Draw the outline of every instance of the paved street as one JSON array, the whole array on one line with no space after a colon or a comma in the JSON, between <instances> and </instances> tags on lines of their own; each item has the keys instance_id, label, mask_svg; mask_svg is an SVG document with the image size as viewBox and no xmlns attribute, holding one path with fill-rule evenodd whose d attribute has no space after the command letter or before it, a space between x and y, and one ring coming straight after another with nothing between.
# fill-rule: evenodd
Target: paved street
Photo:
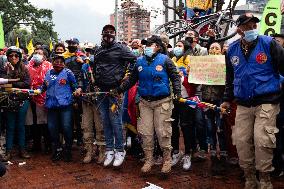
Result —
<instances>
[{"instance_id":1,"label":"paved street","mask_svg":"<svg viewBox=\"0 0 284 189\"><path fill-rule=\"evenodd\" d=\"M146 177L140 176L140 169L143 163L139 163L129 155L126 162L123 166L122 169L116 170L112 168L105 168L94 163L86 165L80 163L80 156L79 149L75 148L74 151L74 161L71 163L60 162L55 164L50 161L48 156L40 154L35 154L32 159L27 161L26 165L20 166L17 164L24 161L15 157L12 161L14 165L10 165L8 172L1 180L0 185L0 189L37 188L64 188L69 189L73 188L100 189L140 189L147 186L146 182L152 183L165 189L233 189L243 188L243 184L240 178L241 173L239 168L229 168L228 171L224 177L212 177L209 170L210 162L209 160L203 163L194 162L191 171L187 172L182 171L182 167L180 166L174 168L170 178L164 180L159 174L160 167L156 165L153 172L154 173ZM284 184L283 179L273 180L274 188L277 189L284 188Z\"/></svg>"}]
</instances>

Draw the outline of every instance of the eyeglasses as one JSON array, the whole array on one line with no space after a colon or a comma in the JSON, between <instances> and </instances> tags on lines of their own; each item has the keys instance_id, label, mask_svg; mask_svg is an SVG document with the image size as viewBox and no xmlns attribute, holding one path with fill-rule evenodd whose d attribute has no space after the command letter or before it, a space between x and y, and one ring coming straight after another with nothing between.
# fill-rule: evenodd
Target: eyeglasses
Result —
<instances>
[{"instance_id":1,"label":"eyeglasses","mask_svg":"<svg viewBox=\"0 0 284 189\"><path fill-rule=\"evenodd\" d=\"M19 58L19 55L17 54L11 54L7 57L11 58L16 57L14 58Z\"/></svg>"}]
</instances>

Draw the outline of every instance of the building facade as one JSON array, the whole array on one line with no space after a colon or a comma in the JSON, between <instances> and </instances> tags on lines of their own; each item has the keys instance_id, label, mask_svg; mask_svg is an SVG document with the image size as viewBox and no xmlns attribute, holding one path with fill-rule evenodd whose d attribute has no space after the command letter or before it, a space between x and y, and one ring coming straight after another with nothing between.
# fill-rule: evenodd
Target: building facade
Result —
<instances>
[{"instance_id":1,"label":"building facade","mask_svg":"<svg viewBox=\"0 0 284 189\"><path fill-rule=\"evenodd\" d=\"M117 17L118 25L117 31L118 33L118 41L129 43L135 39L143 39L149 37L150 33L150 12L149 12L140 5L139 4L132 1L128 1L123 3L122 3L118 12L118 19ZM110 17L110 24L115 25L115 14L111 14Z\"/></svg>"}]
</instances>

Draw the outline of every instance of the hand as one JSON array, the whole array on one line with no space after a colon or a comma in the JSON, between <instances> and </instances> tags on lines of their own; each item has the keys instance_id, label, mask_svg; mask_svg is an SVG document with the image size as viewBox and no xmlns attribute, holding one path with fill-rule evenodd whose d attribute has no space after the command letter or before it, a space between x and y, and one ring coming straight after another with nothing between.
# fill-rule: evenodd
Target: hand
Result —
<instances>
[{"instance_id":1,"label":"hand","mask_svg":"<svg viewBox=\"0 0 284 189\"><path fill-rule=\"evenodd\" d=\"M34 89L34 94L37 95L41 94L42 91L40 89L36 89L35 91Z\"/></svg>"},{"instance_id":2,"label":"hand","mask_svg":"<svg viewBox=\"0 0 284 189\"><path fill-rule=\"evenodd\" d=\"M179 94L175 94L173 100L179 102L180 100L181 98L182 100L182 96Z\"/></svg>"},{"instance_id":3,"label":"hand","mask_svg":"<svg viewBox=\"0 0 284 189\"><path fill-rule=\"evenodd\" d=\"M215 33L214 29L211 29L210 25L206 33L206 36L207 34L210 38L211 37L215 38L216 37L216 33Z\"/></svg>"},{"instance_id":4,"label":"hand","mask_svg":"<svg viewBox=\"0 0 284 189\"><path fill-rule=\"evenodd\" d=\"M120 94L117 89L112 89L109 91L109 95L116 97L120 95Z\"/></svg>"},{"instance_id":5,"label":"hand","mask_svg":"<svg viewBox=\"0 0 284 189\"><path fill-rule=\"evenodd\" d=\"M220 108L224 110L228 110L230 107L230 103L228 102L223 102L220 106ZM221 110L222 113L226 114L227 111L223 111Z\"/></svg>"},{"instance_id":6,"label":"hand","mask_svg":"<svg viewBox=\"0 0 284 189\"><path fill-rule=\"evenodd\" d=\"M9 62L7 62L4 68L7 70L5 71L13 71L14 70L14 66Z\"/></svg>"},{"instance_id":7,"label":"hand","mask_svg":"<svg viewBox=\"0 0 284 189\"><path fill-rule=\"evenodd\" d=\"M76 59L76 62L80 63L84 63L83 59L82 58L78 56Z\"/></svg>"},{"instance_id":8,"label":"hand","mask_svg":"<svg viewBox=\"0 0 284 189\"><path fill-rule=\"evenodd\" d=\"M82 90L83 89L80 88L76 89L76 90L74 94L76 97L80 96L82 92Z\"/></svg>"}]
</instances>

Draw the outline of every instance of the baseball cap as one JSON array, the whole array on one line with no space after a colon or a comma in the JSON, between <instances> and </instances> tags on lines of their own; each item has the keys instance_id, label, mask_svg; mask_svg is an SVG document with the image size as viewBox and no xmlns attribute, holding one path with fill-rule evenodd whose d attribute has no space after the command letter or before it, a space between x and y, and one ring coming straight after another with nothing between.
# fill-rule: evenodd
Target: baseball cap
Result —
<instances>
[{"instance_id":1,"label":"baseball cap","mask_svg":"<svg viewBox=\"0 0 284 189\"><path fill-rule=\"evenodd\" d=\"M256 22L254 23L258 23L261 21L251 13L245 13L247 14L240 15L236 21L236 23L238 27L251 21Z\"/></svg>"},{"instance_id":2,"label":"baseball cap","mask_svg":"<svg viewBox=\"0 0 284 189\"><path fill-rule=\"evenodd\" d=\"M71 38L65 41L67 43L74 43L79 44L79 40L76 38Z\"/></svg>"},{"instance_id":3,"label":"baseball cap","mask_svg":"<svg viewBox=\"0 0 284 189\"><path fill-rule=\"evenodd\" d=\"M105 31L107 29L111 29L115 31L116 33L116 30L114 26L109 24L107 25L105 25L102 30L103 31Z\"/></svg>"}]
</instances>

